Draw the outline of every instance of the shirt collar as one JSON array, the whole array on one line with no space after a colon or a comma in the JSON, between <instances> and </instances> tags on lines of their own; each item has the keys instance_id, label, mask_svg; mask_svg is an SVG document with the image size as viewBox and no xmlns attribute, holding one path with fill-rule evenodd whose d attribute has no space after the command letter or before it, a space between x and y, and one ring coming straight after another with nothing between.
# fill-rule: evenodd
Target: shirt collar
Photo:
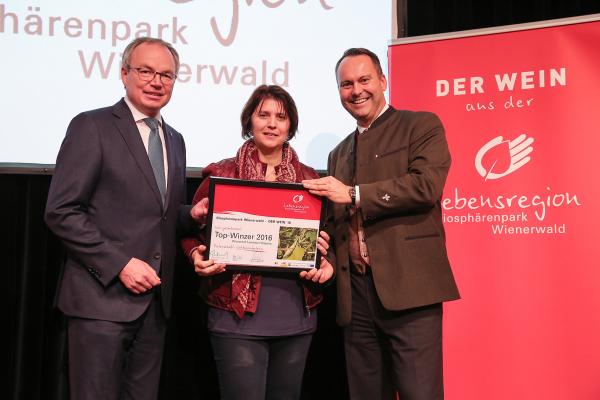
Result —
<instances>
[{"instance_id":1,"label":"shirt collar","mask_svg":"<svg viewBox=\"0 0 600 400\"><path fill-rule=\"evenodd\" d=\"M130 109L132 113L133 117L136 122L139 122L146 118L151 118L147 115L146 115L137 109L133 104L130 99L126 96L123 98ZM154 117L158 122L161 127L162 125L162 118L159 111L159 113Z\"/></svg>"},{"instance_id":2,"label":"shirt collar","mask_svg":"<svg viewBox=\"0 0 600 400\"><path fill-rule=\"evenodd\" d=\"M374 120L371 123L368 127L362 127L359 125L357 125L357 129L359 133L362 133L368 129L373 123L378 118L389 108L389 104L386 103L384 107Z\"/></svg>"}]
</instances>

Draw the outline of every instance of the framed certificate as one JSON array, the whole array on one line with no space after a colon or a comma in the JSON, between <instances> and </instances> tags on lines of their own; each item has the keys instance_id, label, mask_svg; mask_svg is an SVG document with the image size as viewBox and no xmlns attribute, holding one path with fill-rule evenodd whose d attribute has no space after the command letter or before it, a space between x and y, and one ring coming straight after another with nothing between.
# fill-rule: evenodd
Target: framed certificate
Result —
<instances>
[{"instance_id":1,"label":"framed certificate","mask_svg":"<svg viewBox=\"0 0 600 400\"><path fill-rule=\"evenodd\" d=\"M295 272L318 268L321 256L317 248L317 240L323 222L325 209L325 199L311 194L300 184L253 181L216 177L210 177L209 196L210 202L207 221L207 256L219 263L226 263L229 270L285 271Z\"/></svg>"}]
</instances>

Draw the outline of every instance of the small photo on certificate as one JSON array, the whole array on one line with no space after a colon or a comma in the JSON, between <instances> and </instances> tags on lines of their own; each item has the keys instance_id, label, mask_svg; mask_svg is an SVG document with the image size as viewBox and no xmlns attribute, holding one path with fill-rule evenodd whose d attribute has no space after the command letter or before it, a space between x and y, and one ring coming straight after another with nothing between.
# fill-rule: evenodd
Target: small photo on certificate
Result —
<instances>
[{"instance_id":1,"label":"small photo on certificate","mask_svg":"<svg viewBox=\"0 0 600 400\"><path fill-rule=\"evenodd\" d=\"M318 230L309 228L293 227L281 226L279 229L279 242L277 252L277 259L282 260L298 260L307 261L314 260L316 255L316 250Z\"/></svg>"}]
</instances>

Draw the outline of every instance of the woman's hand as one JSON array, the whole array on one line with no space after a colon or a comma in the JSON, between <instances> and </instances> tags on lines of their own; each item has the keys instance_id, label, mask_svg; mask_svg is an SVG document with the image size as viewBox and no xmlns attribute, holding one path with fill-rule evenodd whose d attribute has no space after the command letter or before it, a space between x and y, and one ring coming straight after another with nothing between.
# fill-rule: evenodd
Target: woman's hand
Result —
<instances>
[{"instance_id":1,"label":"woman's hand","mask_svg":"<svg viewBox=\"0 0 600 400\"><path fill-rule=\"evenodd\" d=\"M309 271L304 271L300 272L300 277L309 281L317 283L322 284L326 282L333 277L334 271L332 266L325 258L321 258L320 266L318 269L314 268Z\"/></svg>"},{"instance_id":2,"label":"woman's hand","mask_svg":"<svg viewBox=\"0 0 600 400\"><path fill-rule=\"evenodd\" d=\"M209 198L205 197L195 204L190 211L191 217L197 222L203 224L206 222L206 215L208 214Z\"/></svg>"},{"instance_id":3,"label":"woman's hand","mask_svg":"<svg viewBox=\"0 0 600 400\"><path fill-rule=\"evenodd\" d=\"M192 253L191 257L193 261L195 272L200 276L205 277L221 273L225 271L225 264L217 263L213 260L204 260L204 254L206 250L206 246L200 244Z\"/></svg>"},{"instance_id":4,"label":"woman's hand","mask_svg":"<svg viewBox=\"0 0 600 400\"><path fill-rule=\"evenodd\" d=\"M320 252L323 257L325 257L329 248L330 237L329 236L326 232L321 230L320 235L317 240L317 248Z\"/></svg>"},{"instance_id":5,"label":"woman's hand","mask_svg":"<svg viewBox=\"0 0 600 400\"><path fill-rule=\"evenodd\" d=\"M315 268L309 271L304 271L300 272L300 277L307 280L322 284L327 281L333 276L334 272L332 265L324 258L327 254L327 250L329 249L329 244L330 238L328 234L324 231L320 231L320 236L317 241L317 247L320 252L322 256L320 266L320 268Z\"/></svg>"}]
</instances>

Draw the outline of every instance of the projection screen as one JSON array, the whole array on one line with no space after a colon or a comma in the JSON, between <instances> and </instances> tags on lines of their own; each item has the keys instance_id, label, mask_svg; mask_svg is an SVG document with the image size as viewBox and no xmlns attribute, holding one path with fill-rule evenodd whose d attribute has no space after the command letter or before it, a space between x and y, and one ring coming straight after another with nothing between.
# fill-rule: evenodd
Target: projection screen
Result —
<instances>
[{"instance_id":1,"label":"projection screen","mask_svg":"<svg viewBox=\"0 0 600 400\"><path fill-rule=\"evenodd\" d=\"M143 0L113 1L39 0L35 2L0 1L0 44L4 55L0 68L5 90L0 107L3 116L0 134L0 162L3 166L25 163L53 164L68 123L79 112L114 104L124 93L120 77L120 56L125 46L133 37L149 35L162 38L172 43L180 53L182 65L171 102L161 111L164 119L184 135L187 147L188 167L201 167L213 161L232 156L241 143L239 115L245 101L256 86L264 83L283 85L297 101L300 119L298 136L292 142L302 161L318 169L325 169L328 151L354 128L354 121L340 106L333 67L344 50L350 47L366 47L376 52L387 71L387 46L391 33L391 1L333 0Z\"/></svg>"}]
</instances>

